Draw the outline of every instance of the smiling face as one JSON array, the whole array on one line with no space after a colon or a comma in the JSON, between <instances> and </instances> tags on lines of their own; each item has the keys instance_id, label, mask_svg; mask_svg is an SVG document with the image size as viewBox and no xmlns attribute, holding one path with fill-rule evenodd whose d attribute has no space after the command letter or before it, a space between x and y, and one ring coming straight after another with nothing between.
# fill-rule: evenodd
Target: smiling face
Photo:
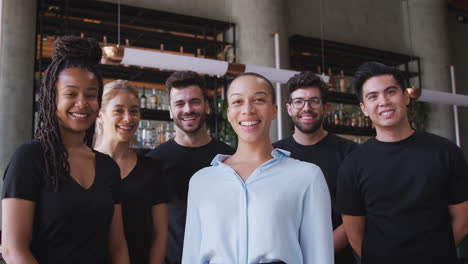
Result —
<instances>
[{"instance_id":1,"label":"smiling face","mask_svg":"<svg viewBox=\"0 0 468 264\"><path fill-rule=\"evenodd\" d=\"M370 78L363 84L362 91L362 102L360 106L365 115L370 117L377 130L382 129L400 129L401 127L409 125L407 113L407 105L411 102L408 93L404 91L391 75L381 75Z\"/></svg>"},{"instance_id":2,"label":"smiling face","mask_svg":"<svg viewBox=\"0 0 468 264\"><path fill-rule=\"evenodd\" d=\"M322 125L324 114L328 110L328 105L321 102L322 95L318 87L303 87L305 88L300 88L291 93L290 98L290 103L286 104L288 113L290 116L294 124L296 129L305 134L311 134L317 131ZM293 103L298 99L309 100L311 99L321 103L311 107L308 102L305 102L303 107L298 107L300 106Z\"/></svg>"},{"instance_id":3,"label":"smiling face","mask_svg":"<svg viewBox=\"0 0 468 264\"><path fill-rule=\"evenodd\" d=\"M233 81L228 90L228 106L227 113L229 122L238 136L239 140L248 143L257 143L265 140L269 140L269 132L271 121L276 118L277 110L277 105L272 102L273 95L271 93L271 89L268 83L261 79L254 76L243 76Z\"/></svg>"},{"instance_id":4,"label":"smiling face","mask_svg":"<svg viewBox=\"0 0 468 264\"><path fill-rule=\"evenodd\" d=\"M198 133L202 128L206 128L206 115L209 110L209 106L203 95L201 88L196 85L191 85L181 88L172 88L170 92L170 115L173 120L177 128L188 134Z\"/></svg>"},{"instance_id":5,"label":"smiling face","mask_svg":"<svg viewBox=\"0 0 468 264\"><path fill-rule=\"evenodd\" d=\"M104 110L102 108L99 118L103 125L103 133L106 137L110 137L115 142L130 142L132 139L137 129L140 119L140 112L139 99L129 92L124 90L121 90L116 92L114 96L107 103Z\"/></svg>"},{"instance_id":6,"label":"smiling face","mask_svg":"<svg viewBox=\"0 0 468 264\"><path fill-rule=\"evenodd\" d=\"M98 97L99 83L95 75L87 70L80 68L68 68L61 71L56 82L56 102L57 108L56 113L58 120L59 126L62 131L66 131L74 133L84 133L93 123L96 119L99 109Z\"/></svg>"}]
</instances>

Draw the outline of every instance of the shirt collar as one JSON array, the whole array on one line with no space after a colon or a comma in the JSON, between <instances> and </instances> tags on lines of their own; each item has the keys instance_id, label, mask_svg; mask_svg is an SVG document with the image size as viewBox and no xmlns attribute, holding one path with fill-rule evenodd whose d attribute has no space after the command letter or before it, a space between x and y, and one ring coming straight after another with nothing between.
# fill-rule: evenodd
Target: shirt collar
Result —
<instances>
[{"instance_id":1,"label":"shirt collar","mask_svg":"<svg viewBox=\"0 0 468 264\"><path fill-rule=\"evenodd\" d=\"M288 157L290 156L290 152L282 149L277 148L272 150L271 155L273 156L273 160L276 160L281 158L282 157ZM218 154L213 158L213 159L210 164L213 166L216 166L221 164L225 160L231 156L232 155Z\"/></svg>"}]
</instances>

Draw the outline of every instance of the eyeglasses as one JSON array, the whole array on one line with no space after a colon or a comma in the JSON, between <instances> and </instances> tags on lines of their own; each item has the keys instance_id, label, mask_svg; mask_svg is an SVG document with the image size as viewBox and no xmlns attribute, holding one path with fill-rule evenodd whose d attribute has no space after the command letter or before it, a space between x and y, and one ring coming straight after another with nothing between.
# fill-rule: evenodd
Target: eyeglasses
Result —
<instances>
[{"instance_id":1,"label":"eyeglasses","mask_svg":"<svg viewBox=\"0 0 468 264\"><path fill-rule=\"evenodd\" d=\"M307 100L306 100L302 98L298 98L294 99L291 100L291 105L296 109L301 109L305 106L305 102L307 102L310 108L317 109L315 108L320 108L320 107L322 104L322 99L317 97L313 97Z\"/></svg>"}]
</instances>

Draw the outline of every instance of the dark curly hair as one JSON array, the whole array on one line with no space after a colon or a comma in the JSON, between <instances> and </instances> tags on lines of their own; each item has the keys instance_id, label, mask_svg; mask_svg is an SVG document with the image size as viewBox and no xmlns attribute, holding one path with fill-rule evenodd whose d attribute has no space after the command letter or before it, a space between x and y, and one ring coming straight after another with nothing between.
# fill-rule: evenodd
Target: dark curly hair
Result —
<instances>
[{"instance_id":1,"label":"dark curly hair","mask_svg":"<svg viewBox=\"0 0 468 264\"><path fill-rule=\"evenodd\" d=\"M102 78L95 67L100 61L102 56L102 52L97 41L90 38L82 38L74 36L64 36L57 39L55 43L54 55L50 64L45 71L43 80L39 91L38 108L38 122L35 137L39 139L43 148L43 154L45 158L45 169L44 174L46 183L52 185L55 191L58 191L59 185L63 180L70 179L70 167L68 161L68 154L63 144L57 117L56 113L57 109L56 100L56 84L59 74L64 70L70 68L81 68L87 70L95 75L99 84L98 98L99 106L101 105L103 86ZM85 144L91 147L94 133L94 123L86 132L84 139Z\"/></svg>"},{"instance_id":2,"label":"dark curly hair","mask_svg":"<svg viewBox=\"0 0 468 264\"><path fill-rule=\"evenodd\" d=\"M403 91L405 90L406 77L402 72L394 68L378 62L367 62L358 68L355 73L352 81L352 85L356 93L356 95L360 102L364 101L363 100L362 88L365 82L369 79L376 76L387 75L391 75L395 80Z\"/></svg>"},{"instance_id":3,"label":"dark curly hair","mask_svg":"<svg viewBox=\"0 0 468 264\"><path fill-rule=\"evenodd\" d=\"M167 91L169 97L170 99L170 93L172 88L181 89L191 85L195 85L199 86L202 92L203 96L205 100L208 100L208 96L207 91L203 77L201 76L197 73L193 71L176 71L170 75L166 81Z\"/></svg>"},{"instance_id":4,"label":"dark curly hair","mask_svg":"<svg viewBox=\"0 0 468 264\"><path fill-rule=\"evenodd\" d=\"M295 90L303 88L311 87L315 87L319 89L321 93L321 99L323 103L328 103L328 95L327 86L319 76L314 73L310 71L305 71L294 75L287 81L288 95L288 102L292 101L291 95Z\"/></svg>"}]
</instances>

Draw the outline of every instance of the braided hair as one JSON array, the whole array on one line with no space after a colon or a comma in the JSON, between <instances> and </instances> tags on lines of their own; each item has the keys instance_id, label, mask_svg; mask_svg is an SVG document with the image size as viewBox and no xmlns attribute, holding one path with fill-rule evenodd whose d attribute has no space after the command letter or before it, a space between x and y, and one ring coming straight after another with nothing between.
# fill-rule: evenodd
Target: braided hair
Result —
<instances>
[{"instance_id":1,"label":"braided hair","mask_svg":"<svg viewBox=\"0 0 468 264\"><path fill-rule=\"evenodd\" d=\"M103 86L102 78L95 67L100 61L102 56L102 52L97 41L90 38L82 38L74 36L64 36L59 38L55 42L54 54L50 64L45 71L43 81L40 88L38 103L38 124L35 133L35 137L39 139L43 148L43 153L45 162L44 173L46 184L53 187L54 191L58 191L59 184L65 180L70 179L70 167L68 161L68 154L62 142L62 138L56 113L57 109L56 98L56 83L60 73L64 70L70 68L80 68L85 69L94 74L99 84L98 97L99 106L101 105ZM87 146L91 147L94 133L94 123L85 133L84 142Z\"/></svg>"}]
</instances>

